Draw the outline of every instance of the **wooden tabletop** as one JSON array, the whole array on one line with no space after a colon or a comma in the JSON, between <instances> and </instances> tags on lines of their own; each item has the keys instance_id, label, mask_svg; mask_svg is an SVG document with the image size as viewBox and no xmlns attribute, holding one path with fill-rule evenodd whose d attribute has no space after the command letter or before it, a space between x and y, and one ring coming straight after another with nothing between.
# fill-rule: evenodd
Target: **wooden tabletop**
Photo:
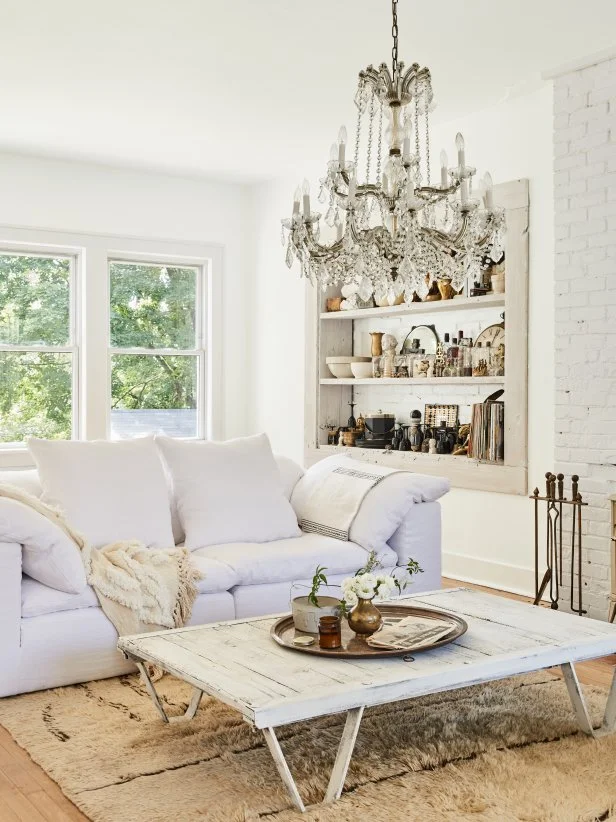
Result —
<instances>
[{"instance_id":1,"label":"wooden tabletop","mask_svg":"<svg viewBox=\"0 0 616 822\"><path fill-rule=\"evenodd\" d=\"M270 627L278 616L266 616L120 638L118 647L131 657L152 662L240 711L256 728L266 728L363 706L378 705L567 663L596 658L616 652L616 625L537 607L469 589L458 588L408 596L413 604L447 610L460 615L470 625L467 633L448 646L416 654L410 663L398 658L363 661L317 658L278 646L270 637Z\"/></svg>"}]
</instances>

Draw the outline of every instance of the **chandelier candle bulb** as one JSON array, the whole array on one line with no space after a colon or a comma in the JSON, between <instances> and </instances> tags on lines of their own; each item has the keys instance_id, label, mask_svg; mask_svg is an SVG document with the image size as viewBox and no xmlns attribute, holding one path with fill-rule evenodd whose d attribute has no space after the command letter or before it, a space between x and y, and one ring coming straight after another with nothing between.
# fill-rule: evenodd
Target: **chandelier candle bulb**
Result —
<instances>
[{"instance_id":1,"label":"chandelier candle bulb","mask_svg":"<svg viewBox=\"0 0 616 822\"><path fill-rule=\"evenodd\" d=\"M302 188L303 198L303 212L305 217L310 217L310 188L308 180L304 179Z\"/></svg>"},{"instance_id":2,"label":"chandelier candle bulb","mask_svg":"<svg viewBox=\"0 0 616 822\"><path fill-rule=\"evenodd\" d=\"M487 210L491 211L493 208L493 184L491 174L488 172L486 172L483 180L485 187L485 205Z\"/></svg>"},{"instance_id":3,"label":"chandelier candle bulb","mask_svg":"<svg viewBox=\"0 0 616 822\"><path fill-rule=\"evenodd\" d=\"M298 215L300 210L301 192L299 187L297 187L294 194L293 210L293 214Z\"/></svg>"},{"instance_id":4,"label":"chandelier candle bulb","mask_svg":"<svg viewBox=\"0 0 616 822\"><path fill-rule=\"evenodd\" d=\"M440 154L441 172L441 188L448 188L448 161L447 154L443 149Z\"/></svg>"},{"instance_id":5,"label":"chandelier candle bulb","mask_svg":"<svg viewBox=\"0 0 616 822\"><path fill-rule=\"evenodd\" d=\"M345 151L347 139L347 133L346 128L344 125L340 128L338 137L339 141L338 146L338 161L342 168L345 162Z\"/></svg>"},{"instance_id":6,"label":"chandelier candle bulb","mask_svg":"<svg viewBox=\"0 0 616 822\"><path fill-rule=\"evenodd\" d=\"M465 142L462 134L459 132L457 133L455 142L458 153L458 165L462 171L465 166Z\"/></svg>"}]
</instances>

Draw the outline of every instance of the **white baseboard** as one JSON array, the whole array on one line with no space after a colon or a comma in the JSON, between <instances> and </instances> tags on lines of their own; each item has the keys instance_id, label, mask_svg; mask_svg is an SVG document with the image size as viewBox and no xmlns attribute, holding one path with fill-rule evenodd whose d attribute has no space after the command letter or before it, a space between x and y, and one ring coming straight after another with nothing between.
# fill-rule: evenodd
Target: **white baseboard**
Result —
<instances>
[{"instance_id":1,"label":"white baseboard","mask_svg":"<svg viewBox=\"0 0 616 822\"><path fill-rule=\"evenodd\" d=\"M442 557L443 575L457 580L499 589L509 592L532 597L534 593L534 569L466 555L444 552Z\"/></svg>"}]
</instances>

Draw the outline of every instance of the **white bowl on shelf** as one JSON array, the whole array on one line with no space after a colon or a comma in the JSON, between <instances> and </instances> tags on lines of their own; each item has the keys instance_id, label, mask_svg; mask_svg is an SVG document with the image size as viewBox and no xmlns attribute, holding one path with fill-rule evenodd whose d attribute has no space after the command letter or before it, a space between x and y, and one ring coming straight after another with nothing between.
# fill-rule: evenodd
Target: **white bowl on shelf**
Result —
<instances>
[{"instance_id":1,"label":"white bowl on shelf","mask_svg":"<svg viewBox=\"0 0 616 822\"><path fill-rule=\"evenodd\" d=\"M350 364L351 370L354 377L358 379L362 379L373 378L373 365L371 361L367 362L354 362Z\"/></svg>"},{"instance_id":2,"label":"white bowl on shelf","mask_svg":"<svg viewBox=\"0 0 616 822\"><path fill-rule=\"evenodd\" d=\"M354 377L351 367L352 363L369 363L371 367L371 357L340 356L331 356L326 358L326 363L330 371L335 378L346 379Z\"/></svg>"}]
</instances>

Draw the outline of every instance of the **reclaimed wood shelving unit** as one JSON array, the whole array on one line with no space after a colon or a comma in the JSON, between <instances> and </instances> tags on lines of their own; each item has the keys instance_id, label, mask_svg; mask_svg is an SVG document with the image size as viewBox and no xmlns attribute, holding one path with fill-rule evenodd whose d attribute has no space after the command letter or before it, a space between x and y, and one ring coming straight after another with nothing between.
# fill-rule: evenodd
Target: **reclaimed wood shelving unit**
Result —
<instances>
[{"instance_id":1,"label":"reclaimed wood shelving unit","mask_svg":"<svg viewBox=\"0 0 616 822\"><path fill-rule=\"evenodd\" d=\"M430 391L430 403L449 403L447 392L457 386L486 386L486 395L502 386L505 391L505 463L482 462L463 456L437 455L409 452L387 452L359 448L345 449L352 457L362 461L448 477L455 487L524 495L528 493L527 468L528 374L528 180L518 180L494 186L495 202L506 210L507 229L506 246L506 293L480 297L341 312L325 312L326 295L307 284L306 315L305 458L307 466L343 449L328 445L323 427L329 419L337 419L341 425L348 416L348 403L355 398L355 389L371 391L370 386L395 392L416 390L420 387L424 396ZM326 357L332 355L353 355L355 325L370 320L374 330L380 330L378 322L409 317L409 326L421 324L426 315L432 323L438 315L472 319L475 323L504 310L506 320L505 377L406 379L334 379L327 368Z\"/></svg>"}]
</instances>

